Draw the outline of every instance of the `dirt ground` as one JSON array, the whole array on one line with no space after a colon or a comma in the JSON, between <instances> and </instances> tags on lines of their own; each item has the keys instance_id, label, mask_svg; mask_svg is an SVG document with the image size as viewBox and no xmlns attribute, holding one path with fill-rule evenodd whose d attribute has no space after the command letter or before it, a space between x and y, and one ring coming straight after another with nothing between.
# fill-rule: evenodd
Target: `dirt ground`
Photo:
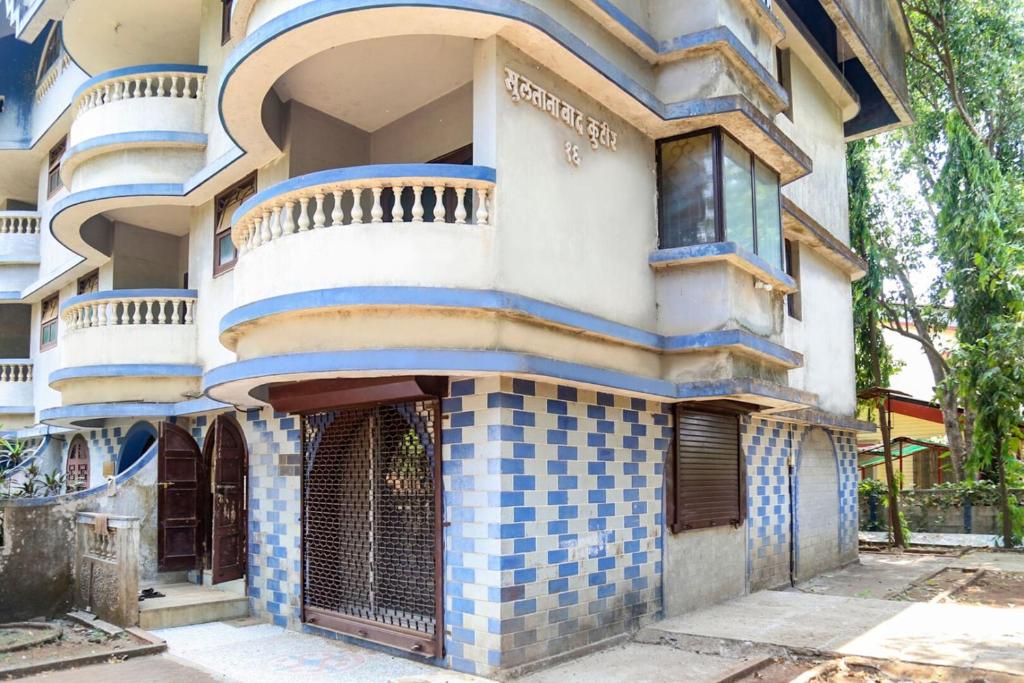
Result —
<instances>
[{"instance_id":1,"label":"dirt ground","mask_svg":"<svg viewBox=\"0 0 1024 683\"><path fill-rule=\"evenodd\" d=\"M55 641L26 649L7 653L0 653L0 677L5 677L5 671L12 668L60 660L84 655L107 654L116 659L119 652L145 643L125 632L115 636L110 636L103 632L71 621L61 620L56 622L63 628L62 637Z\"/></svg>"},{"instance_id":2,"label":"dirt ground","mask_svg":"<svg viewBox=\"0 0 1024 683\"><path fill-rule=\"evenodd\" d=\"M777 659L767 666L744 677L735 680L744 683L906 683L926 681L930 683L1019 683L1020 677L987 671L962 669L851 657L828 660L800 659Z\"/></svg>"},{"instance_id":3,"label":"dirt ground","mask_svg":"<svg viewBox=\"0 0 1024 683\"><path fill-rule=\"evenodd\" d=\"M1024 573L984 570L976 580L953 595L951 599L959 602L981 604L996 607L1024 607Z\"/></svg>"}]
</instances>

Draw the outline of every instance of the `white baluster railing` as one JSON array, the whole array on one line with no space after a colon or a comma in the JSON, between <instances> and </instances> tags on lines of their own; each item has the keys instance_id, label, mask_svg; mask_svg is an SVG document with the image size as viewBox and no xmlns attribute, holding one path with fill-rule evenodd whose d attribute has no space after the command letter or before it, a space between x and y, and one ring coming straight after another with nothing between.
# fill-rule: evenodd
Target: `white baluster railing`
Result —
<instances>
[{"instance_id":1,"label":"white baluster railing","mask_svg":"<svg viewBox=\"0 0 1024 683\"><path fill-rule=\"evenodd\" d=\"M241 256L271 241L314 230L370 223L440 223L485 226L493 221L495 183L493 170L485 167L448 165L411 164L401 165L355 167L315 173L287 181L280 186L273 186L246 201L234 215L232 238Z\"/></svg>"},{"instance_id":2,"label":"white baluster railing","mask_svg":"<svg viewBox=\"0 0 1024 683\"><path fill-rule=\"evenodd\" d=\"M40 214L34 212L12 211L4 211L0 213L0 234L35 234L39 232Z\"/></svg>"},{"instance_id":3,"label":"white baluster railing","mask_svg":"<svg viewBox=\"0 0 1024 683\"><path fill-rule=\"evenodd\" d=\"M206 77L205 70L197 71L193 68L184 68L177 70L145 71L141 66L138 72L128 73L119 72L106 78L102 74L94 78L81 89L76 97L76 116L95 108L111 102L122 100L154 98L185 99L202 99L205 91Z\"/></svg>"},{"instance_id":4,"label":"white baluster railing","mask_svg":"<svg viewBox=\"0 0 1024 683\"><path fill-rule=\"evenodd\" d=\"M0 359L0 382L31 382L33 375L33 365L31 361L23 359Z\"/></svg>"},{"instance_id":5,"label":"white baluster railing","mask_svg":"<svg viewBox=\"0 0 1024 683\"><path fill-rule=\"evenodd\" d=\"M192 290L121 290L83 295L70 298L61 309L66 333L86 328L132 325L193 325L195 321L196 292Z\"/></svg>"},{"instance_id":6,"label":"white baluster railing","mask_svg":"<svg viewBox=\"0 0 1024 683\"><path fill-rule=\"evenodd\" d=\"M55 63L50 66L37 86L35 96L38 103L54 84L70 63L70 59L67 53L62 53Z\"/></svg>"}]
</instances>

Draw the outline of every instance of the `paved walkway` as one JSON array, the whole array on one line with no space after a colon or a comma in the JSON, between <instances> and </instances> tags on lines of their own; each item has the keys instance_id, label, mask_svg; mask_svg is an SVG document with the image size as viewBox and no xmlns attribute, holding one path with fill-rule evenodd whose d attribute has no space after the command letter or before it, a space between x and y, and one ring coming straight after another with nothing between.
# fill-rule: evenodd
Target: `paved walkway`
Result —
<instances>
[{"instance_id":1,"label":"paved walkway","mask_svg":"<svg viewBox=\"0 0 1024 683\"><path fill-rule=\"evenodd\" d=\"M156 655L129 659L123 662L106 663L43 674L27 679L35 683L83 683L97 681L109 683L211 683L224 680L178 662L166 655Z\"/></svg>"},{"instance_id":2,"label":"paved walkway","mask_svg":"<svg viewBox=\"0 0 1024 683\"><path fill-rule=\"evenodd\" d=\"M153 631L156 635L167 640L169 654L182 661L200 668L219 680L249 683L298 683L302 681L364 682L448 680L461 681L481 680L449 673L427 664L394 656L323 637L293 632L267 624L236 627L227 622L218 622ZM446 674L443 679L435 678L442 673Z\"/></svg>"},{"instance_id":3,"label":"paved walkway","mask_svg":"<svg viewBox=\"0 0 1024 683\"><path fill-rule=\"evenodd\" d=\"M656 634L676 634L739 641L748 641L841 654L950 666L981 668L1024 676L1024 610L953 604L908 603L866 598L810 594L797 591L763 591L689 614L660 622L649 629Z\"/></svg>"}]
</instances>

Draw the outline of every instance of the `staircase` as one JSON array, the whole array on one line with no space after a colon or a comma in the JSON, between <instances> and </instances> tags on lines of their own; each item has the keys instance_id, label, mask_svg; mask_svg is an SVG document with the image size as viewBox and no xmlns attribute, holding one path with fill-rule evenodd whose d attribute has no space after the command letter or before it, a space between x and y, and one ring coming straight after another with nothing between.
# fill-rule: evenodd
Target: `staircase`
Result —
<instances>
[{"instance_id":1,"label":"staircase","mask_svg":"<svg viewBox=\"0 0 1024 683\"><path fill-rule=\"evenodd\" d=\"M244 579L214 586L203 586L190 583L166 583L149 586L165 596L146 599L139 603L139 624L142 629L151 630L249 617L249 603L244 590Z\"/></svg>"}]
</instances>

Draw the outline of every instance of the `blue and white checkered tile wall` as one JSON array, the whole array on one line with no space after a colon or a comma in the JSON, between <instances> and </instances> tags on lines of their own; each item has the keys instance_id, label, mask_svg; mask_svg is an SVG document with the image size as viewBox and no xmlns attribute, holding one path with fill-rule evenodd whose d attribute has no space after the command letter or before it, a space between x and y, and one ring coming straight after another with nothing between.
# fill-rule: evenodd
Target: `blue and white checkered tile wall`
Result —
<instances>
[{"instance_id":1,"label":"blue and white checkered tile wall","mask_svg":"<svg viewBox=\"0 0 1024 683\"><path fill-rule=\"evenodd\" d=\"M858 552L858 542L859 514L857 494L858 477L856 433L845 431L831 431L836 450L839 466L840 534L840 557L844 563L856 559Z\"/></svg>"},{"instance_id":2,"label":"blue and white checkered tile wall","mask_svg":"<svg viewBox=\"0 0 1024 683\"><path fill-rule=\"evenodd\" d=\"M446 514L451 525L446 532L446 620L450 633L446 647L452 668L481 674L508 669L595 643L658 617L661 607L661 570L663 461L671 440L670 412L661 403L531 381L497 377L453 381L450 398L445 401L444 472Z\"/></svg>"},{"instance_id":3,"label":"blue and white checkered tile wall","mask_svg":"<svg viewBox=\"0 0 1024 683\"><path fill-rule=\"evenodd\" d=\"M807 432L815 427L758 418L744 417L741 421L741 442L747 465L748 518L747 523L748 542L747 565L748 588L752 591L780 586L790 581L789 549L790 539L790 503L787 459L795 453ZM856 433L847 431L825 430L833 444L838 474L839 554L841 563L857 558L857 466Z\"/></svg>"},{"instance_id":4,"label":"blue and white checkered tile wall","mask_svg":"<svg viewBox=\"0 0 1024 683\"><path fill-rule=\"evenodd\" d=\"M299 418L266 408L247 412L239 418L249 446L249 525L248 587L252 614L269 619L276 625L296 629L301 628L301 444ZM213 424L211 416L206 424Z\"/></svg>"},{"instance_id":5,"label":"blue and white checkered tile wall","mask_svg":"<svg viewBox=\"0 0 1024 683\"><path fill-rule=\"evenodd\" d=\"M748 508L747 531L747 571L749 590L772 588L789 582L790 504L787 460L793 452L795 432L799 429L795 424L747 417L741 418L740 429L741 446L746 459Z\"/></svg>"}]
</instances>

